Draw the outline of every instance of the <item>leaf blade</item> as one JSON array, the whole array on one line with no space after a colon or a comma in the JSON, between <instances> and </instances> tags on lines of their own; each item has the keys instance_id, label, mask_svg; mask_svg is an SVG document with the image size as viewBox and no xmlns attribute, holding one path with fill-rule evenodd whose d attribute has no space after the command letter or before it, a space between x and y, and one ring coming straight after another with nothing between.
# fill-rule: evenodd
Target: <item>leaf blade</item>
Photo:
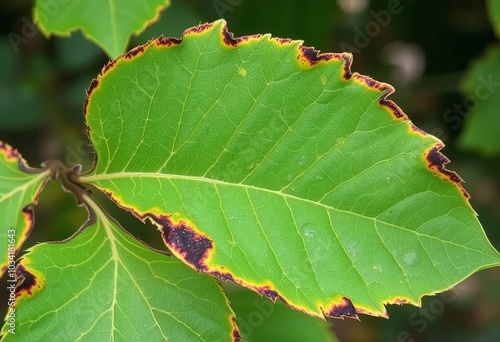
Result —
<instances>
[{"instance_id":1,"label":"leaf blade","mask_svg":"<svg viewBox=\"0 0 500 342\"><path fill-rule=\"evenodd\" d=\"M44 243L31 248L19 264L18 275L35 279L30 288L17 290L17 323L15 335L5 334L5 340L25 334L42 338L67 339L83 341L108 340L125 340L151 338L159 340L197 340L204 341L220 339L233 340L238 333L233 320L232 312L219 286L212 280L194 272L178 261L148 248L127 233L115 222L108 218L96 204L84 196L86 204L95 212L95 221L90 221L70 239L62 243Z\"/></svg>"},{"instance_id":2,"label":"leaf blade","mask_svg":"<svg viewBox=\"0 0 500 342\"><path fill-rule=\"evenodd\" d=\"M500 8L499 3L491 0L488 0L486 4L487 5L489 17L492 24L494 30L498 38L499 36L500 38Z\"/></svg>"},{"instance_id":3,"label":"leaf blade","mask_svg":"<svg viewBox=\"0 0 500 342\"><path fill-rule=\"evenodd\" d=\"M498 98L495 94L499 87L500 83L495 77L498 73L500 62L500 46L491 46L481 58L477 60L471 65L466 74L462 83L462 91L471 102L467 101L466 108L471 116L467 118L464 129L459 141L461 146L466 149L472 150L476 150L487 156L494 156L500 154L500 138L498 137L497 130L500 122L497 115L496 110L499 104ZM461 117L455 116L454 120L461 119Z\"/></svg>"},{"instance_id":4,"label":"leaf blade","mask_svg":"<svg viewBox=\"0 0 500 342\"><path fill-rule=\"evenodd\" d=\"M49 172L38 169L30 168L19 152L12 147L0 141L0 216L2 219L2 228L3 232L0 238L0 243L2 254L0 261L0 278L7 270L7 265L14 261L15 254L19 251L29 235L34 223L34 215L32 211L32 206L36 205L38 196L49 177ZM13 253L8 252L12 245L16 247ZM9 269L9 277L13 278L13 270ZM11 230L16 231L12 234L8 233ZM11 244L8 240L13 240ZM8 258L10 254L13 258Z\"/></svg>"},{"instance_id":5,"label":"leaf blade","mask_svg":"<svg viewBox=\"0 0 500 342\"><path fill-rule=\"evenodd\" d=\"M165 242L177 256L192 267L225 280L232 280L274 300L280 298L290 306L314 316L356 316L358 312L386 316L384 304L406 302L419 305L421 296L444 290L481 268L498 265L499 255L488 242L462 187L460 176L444 168L448 161L439 151L443 146L438 140L414 127L397 105L387 99L393 87L350 71L351 56L344 54L319 54L295 41L272 39L269 35L232 38L223 21L188 29L180 40L159 39L129 52L128 56L109 64L92 84L86 106L86 117L97 158L95 169L80 180L93 183L118 203L142 219L149 218L160 227ZM471 264L461 265L440 250L443 245L453 251L459 246L459 255L475 259ZM422 269L433 274L431 281L424 280ZM455 235L457 228L467 229L467 234ZM436 267L434 257L440 257Z\"/></svg>"},{"instance_id":6,"label":"leaf blade","mask_svg":"<svg viewBox=\"0 0 500 342\"><path fill-rule=\"evenodd\" d=\"M105 2L99 1L74 1L62 4L44 0L36 0L34 10L34 20L45 36L55 35L69 36L73 30L81 29L88 39L92 40L106 52L111 58L115 58L124 53L130 36L141 32L152 23L158 20L160 14L169 4L169 0L151 0L139 2L130 1L126 4L119 3L115 0Z\"/></svg>"}]
</instances>

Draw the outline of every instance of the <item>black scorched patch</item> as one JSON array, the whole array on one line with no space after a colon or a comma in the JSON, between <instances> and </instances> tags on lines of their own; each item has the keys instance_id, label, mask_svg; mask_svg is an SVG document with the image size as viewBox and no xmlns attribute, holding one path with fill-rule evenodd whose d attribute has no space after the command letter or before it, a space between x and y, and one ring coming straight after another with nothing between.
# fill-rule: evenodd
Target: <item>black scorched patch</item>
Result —
<instances>
[{"instance_id":1,"label":"black scorched patch","mask_svg":"<svg viewBox=\"0 0 500 342\"><path fill-rule=\"evenodd\" d=\"M42 288L38 281L37 277L32 273L27 270L21 263L16 268L15 272L17 283L16 290L15 288L16 297L19 297L25 294L28 296L32 296L35 288Z\"/></svg>"},{"instance_id":2,"label":"black scorched patch","mask_svg":"<svg viewBox=\"0 0 500 342\"><path fill-rule=\"evenodd\" d=\"M196 231L194 227L191 226L182 220L177 223L173 222L170 215L162 216L157 217L151 216L156 223L162 227L161 230L162 238L167 245L181 255L187 263L188 263L198 270L203 271L207 271L207 267L205 261L213 247L212 240Z\"/></svg>"},{"instance_id":3,"label":"black scorched patch","mask_svg":"<svg viewBox=\"0 0 500 342\"><path fill-rule=\"evenodd\" d=\"M330 308L326 311L324 313L325 316L335 318L342 318L346 317L353 318L357 318L357 312L351 301L347 298L346 297L342 297L342 299L340 303L335 304Z\"/></svg>"}]
</instances>

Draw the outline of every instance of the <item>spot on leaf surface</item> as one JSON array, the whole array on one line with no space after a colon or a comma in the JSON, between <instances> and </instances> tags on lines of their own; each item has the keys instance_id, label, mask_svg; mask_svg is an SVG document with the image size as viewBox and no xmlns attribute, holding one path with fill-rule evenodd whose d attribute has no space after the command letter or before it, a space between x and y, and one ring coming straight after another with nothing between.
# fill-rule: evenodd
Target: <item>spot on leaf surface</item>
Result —
<instances>
[{"instance_id":1,"label":"spot on leaf surface","mask_svg":"<svg viewBox=\"0 0 500 342\"><path fill-rule=\"evenodd\" d=\"M17 284L15 292L16 294L16 298L23 297L23 296L30 297L35 293L35 291L39 290L44 286L45 281L42 282L35 274L30 272L26 268L23 264L18 264L16 268L15 274L16 276Z\"/></svg>"},{"instance_id":2,"label":"spot on leaf surface","mask_svg":"<svg viewBox=\"0 0 500 342\"><path fill-rule=\"evenodd\" d=\"M342 318L346 317L353 318L358 318L356 309L355 308L352 303L348 298L342 296L341 301L337 303L332 305L333 306L325 311L324 312L325 316L336 318Z\"/></svg>"},{"instance_id":3,"label":"spot on leaf surface","mask_svg":"<svg viewBox=\"0 0 500 342\"><path fill-rule=\"evenodd\" d=\"M470 199L470 195L467 192L462 186L463 180L456 172L446 169L444 165L449 164L450 160L440 152L441 148L445 145L439 144L432 147L426 151L425 156L427 163L428 168L436 175L440 176L443 179L451 182L456 185L466 199Z\"/></svg>"},{"instance_id":4,"label":"spot on leaf surface","mask_svg":"<svg viewBox=\"0 0 500 342\"><path fill-rule=\"evenodd\" d=\"M164 242L187 262L197 270L206 270L206 266L205 261L213 248L212 241L204 235L200 234L194 227L185 221L181 220L177 223L174 223L170 215L162 215L157 217L151 216L152 220L162 227L161 232Z\"/></svg>"},{"instance_id":5,"label":"spot on leaf surface","mask_svg":"<svg viewBox=\"0 0 500 342\"><path fill-rule=\"evenodd\" d=\"M236 318L237 317L233 316L231 317L231 321L233 328L232 333L232 337L233 341L238 342L242 341L241 340L241 335L237 325Z\"/></svg>"}]
</instances>

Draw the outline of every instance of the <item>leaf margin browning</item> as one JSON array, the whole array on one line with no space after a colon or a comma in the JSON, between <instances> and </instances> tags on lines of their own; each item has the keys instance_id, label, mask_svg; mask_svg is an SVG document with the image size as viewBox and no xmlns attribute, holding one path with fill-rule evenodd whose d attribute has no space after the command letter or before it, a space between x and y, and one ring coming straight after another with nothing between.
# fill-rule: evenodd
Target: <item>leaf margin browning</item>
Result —
<instances>
[{"instance_id":1,"label":"leaf margin browning","mask_svg":"<svg viewBox=\"0 0 500 342\"><path fill-rule=\"evenodd\" d=\"M17 164L16 172L18 170L27 176L30 175L38 174L38 176L28 181L35 183L41 181L30 200L19 208L23 217L23 223L21 227L1 227L5 230L1 238L5 238L7 243L7 229L15 229L15 255L17 255L21 249L24 243L30 234L34 226L35 215L33 207L37 205L39 196L50 177L50 172L44 169L34 168L30 167L19 151L10 145L0 140L0 157L5 164ZM5 253L6 259L0 263L0 278L4 275L7 270L8 258L8 252L6 247ZM0 195L0 204L7 198L5 193Z\"/></svg>"}]
</instances>

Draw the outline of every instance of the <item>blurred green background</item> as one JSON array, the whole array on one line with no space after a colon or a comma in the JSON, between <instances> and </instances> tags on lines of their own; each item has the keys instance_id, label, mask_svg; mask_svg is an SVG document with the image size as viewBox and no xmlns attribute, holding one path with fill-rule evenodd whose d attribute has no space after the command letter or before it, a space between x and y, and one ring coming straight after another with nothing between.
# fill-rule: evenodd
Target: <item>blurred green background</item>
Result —
<instances>
[{"instance_id":1,"label":"blurred green background","mask_svg":"<svg viewBox=\"0 0 500 342\"><path fill-rule=\"evenodd\" d=\"M456 109L465 102L460 89L465 73L474 60L484 55L486 47L497 43L484 2L476 0L399 0L381 1L357 0L275 1L253 0L172 0L159 22L131 40L130 48L160 35L179 37L186 28L220 18L226 19L229 28L236 36L258 33L270 33L274 36L305 40L304 44L326 52L352 51L355 57L352 70L394 85L397 90L391 97L408 115L417 126L441 138L446 145L443 151L452 161L447 167L458 172L466 181L465 187L472 197L471 201L492 244L500 250L500 157L461 149L458 143L468 114ZM88 84L109 60L105 53L76 31L70 38L44 38L32 23L31 13L33 1L4 1L0 5L0 138L18 149L32 166L38 167L43 160L58 158L69 164L82 163L86 171L92 164L92 155L85 133L83 110ZM434 297L424 298L422 308L407 306L388 306L390 320L361 315L361 320L330 320L331 327L340 341L500 341L500 268L480 271L452 290ZM49 183L36 208L36 226L25 247L38 242L68 238L85 220L85 210L76 206L72 195L64 193L58 184ZM118 217L125 227L153 246L164 249L158 234L129 215L109 205L108 210ZM6 300L0 302L3 317ZM6 299L3 282L0 294ZM494 74L492 79L500 81L500 74Z\"/></svg>"}]
</instances>

